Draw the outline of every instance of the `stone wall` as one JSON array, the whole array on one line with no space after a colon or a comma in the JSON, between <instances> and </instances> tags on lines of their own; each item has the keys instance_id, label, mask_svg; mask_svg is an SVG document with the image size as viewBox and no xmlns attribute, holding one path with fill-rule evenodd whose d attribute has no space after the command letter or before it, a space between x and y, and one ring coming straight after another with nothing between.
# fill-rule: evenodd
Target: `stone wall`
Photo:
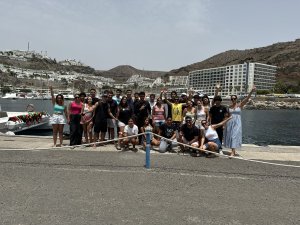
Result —
<instances>
[{"instance_id":1,"label":"stone wall","mask_svg":"<svg viewBox=\"0 0 300 225\"><path fill-rule=\"evenodd\" d=\"M268 110L285 109L289 109L300 110L300 99L292 101L266 101L250 100L246 106L243 108L248 109L254 109Z\"/></svg>"}]
</instances>

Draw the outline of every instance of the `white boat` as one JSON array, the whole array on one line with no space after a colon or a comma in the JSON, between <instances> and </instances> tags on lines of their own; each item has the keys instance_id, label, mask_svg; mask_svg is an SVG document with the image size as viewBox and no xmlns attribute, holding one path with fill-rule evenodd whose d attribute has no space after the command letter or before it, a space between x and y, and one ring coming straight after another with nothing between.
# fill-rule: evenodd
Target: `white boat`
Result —
<instances>
[{"instance_id":1,"label":"white boat","mask_svg":"<svg viewBox=\"0 0 300 225\"><path fill-rule=\"evenodd\" d=\"M51 129L49 122L50 115L48 113L42 112L0 112L0 131L4 133L9 131L15 133L26 130L31 129Z\"/></svg>"},{"instance_id":2,"label":"white boat","mask_svg":"<svg viewBox=\"0 0 300 225\"><path fill-rule=\"evenodd\" d=\"M17 99L18 98L17 93L7 93L1 98L12 99Z\"/></svg>"}]
</instances>

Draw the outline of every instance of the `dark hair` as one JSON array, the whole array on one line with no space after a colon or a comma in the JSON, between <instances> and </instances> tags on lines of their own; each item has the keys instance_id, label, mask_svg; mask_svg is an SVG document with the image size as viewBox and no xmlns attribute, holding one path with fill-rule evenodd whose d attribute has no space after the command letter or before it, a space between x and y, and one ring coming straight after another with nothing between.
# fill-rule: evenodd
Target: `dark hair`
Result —
<instances>
[{"instance_id":1,"label":"dark hair","mask_svg":"<svg viewBox=\"0 0 300 225\"><path fill-rule=\"evenodd\" d=\"M116 89L116 92L121 92L122 94L122 90L120 89Z\"/></svg>"},{"instance_id":2,"label":"dark hair","mask_svg":"<svg viewBox=\"0 0 300 225\"><path fill-rule=\"evenodd\" d=\"M123 96L120 101L119 106L121 106L125 108L129 106L128 105L127 100L123 105L123 100L128 97L124 96Z\"/></svg>"},{"instance_id":3,"label":"dark hair","mask_svg":"<svg viewBox=\"0 0 300 225\"><path fill-rule=\"evenodd\" d=\"M214 99L214 101L222 101L222 100L221 96L215 96Z\"/></svg>"},{"instance_id":4,"label":"dark hair","mask_svg":"<svg viewBox=\"0 0 300 225\"><path fill-rule=\"evenodd\" d=\"M145 96L145 92L141 91L139 94L139 96Z\"/></svg>"},{"instance_id":5,"label":"dark hair","mask_svg":"<svg viewBox=\"0 0 300 225\"><path fill-rule=\"evenodd\" d=\"M86 97L86 93L85 92L81 92L79 95L81 98L82 96Z\"/></svg>"},{"instance_id":6,"label":"dark hair","mask_svg":"<svg viewBox=\"0 0 300 225\"><path fill-rule=\"evenodd\" d=\"M58 103L57 100L58 102L58 97L61 97L63 102L64 100L64 96L61 94L57 94L56 97L55 102Z\"/></svg>"},{"instance_id":7,"label":"dark hair","mask_svg":"<svg viewBox=\"0 0 300 225\"><path fill-rule=\"evenodd\" d=\"M134 95L139 95L139 93L137 92L135 92Z\"/></svg>"},{"instance_id":8,"label":"dark hair","mask_svg":"<svg viewBox=\"0 0 300 225\"><path fill-rule=\"evenodd\" d=\"M175 91L171 91L171 96L174 92L177 97L177 92Z\"/></svg>"},{"instance_id":9,"label":"dark hair","mask_svg":"<svg viewBox=\"0 0 300 225\"><path fill-rule=\"evenodd\" d=\"M132 94L132 90L131 89L127 89L129 90L126 90L126 93L130 91Z\"/></svg>"},{"instance_id":10,"label":"dark hair","mask_svg":"<svg viewBox=\"0 0 300 225\"><path fill-rule=\"evenodd\" d=\"M155 97L155 94L150 94L150 97Z\"/></svg>"},{"instance_id":11,"label":"dark hair","mask_svg":"<svg viewBox=\"0 0 300 225\"><path fill-rule=\"evenodd\" d=\"M95 91L96 93L96 89L95 88L91 88L90 91Z\"/></svg>"},{"instance_id":12,"label":"dark hair","mask_svg":"<svg viewBox=\"0 0 300 225\"><path fill-rule=\"evenodd\" d=\"M192 120L192 117L188 116L187 117L186 115L185 120L190 119L188 120Z\"/></svg>"},{"instance_id":13,"label":"dark hair","mask_svg":"<svg viewBox=\"0 0 300 225\"><path fill-rule=\"evenodd\" d=\"M237 95L231 95L231 99L232 97L236 97L237 100Z\"/></svg>"}]
</instances>

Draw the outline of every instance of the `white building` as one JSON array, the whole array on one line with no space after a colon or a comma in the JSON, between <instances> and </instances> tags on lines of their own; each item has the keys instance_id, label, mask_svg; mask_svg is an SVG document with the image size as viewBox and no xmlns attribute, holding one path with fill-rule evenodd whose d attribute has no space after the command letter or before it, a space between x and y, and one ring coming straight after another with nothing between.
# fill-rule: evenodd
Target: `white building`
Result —
<instances>
[{"instance_id":1,"label":"white building","mask_svg":"<svg viewBox=\"0 0 300 225\"><path fill-rule=\"evenodd\" d=\"M227 66L205 69L193 71L189 73L189 87L192 87L194 89L202 89L206 94L210 95L214 95L215 87L218 82L222 88L221 95L226 96L234 94L244 93L248 93L255 85L258 90L273 90L275 83L275 76L277 68L276 66L258 63L245 63L243 64L239 64Z\"/></svg>"}]
</instances>

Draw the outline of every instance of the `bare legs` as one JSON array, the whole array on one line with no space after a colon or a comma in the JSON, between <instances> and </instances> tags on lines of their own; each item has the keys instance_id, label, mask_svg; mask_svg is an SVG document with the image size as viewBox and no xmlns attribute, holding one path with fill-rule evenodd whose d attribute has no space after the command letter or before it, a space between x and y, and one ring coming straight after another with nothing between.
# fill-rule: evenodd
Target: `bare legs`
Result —
<instances>
[{"instance_id":1,"label":"bare legs","mask_svg":"<svg viewBox=\"0 0 300 225\"><path fill-rule=\"evenodd\" d=\"M235 148L232 148L232 150L230 156L236 156L236 153Z\"/></svg>"},{"instance_id":2,"label":"bare legs","mask_svg":"<svg viewBox=\"0 0 300 225\"><path fill-rule=\"evenodd\" d=\"M60 147L62 145L63 141L63 132L64 124L54 124L52 125L53 131L53 139L54 147L57 147L55 146ZM59 139L60 143L61 144L57 145L57 135L59 135Z\"/></svg>"}]
</instances>

